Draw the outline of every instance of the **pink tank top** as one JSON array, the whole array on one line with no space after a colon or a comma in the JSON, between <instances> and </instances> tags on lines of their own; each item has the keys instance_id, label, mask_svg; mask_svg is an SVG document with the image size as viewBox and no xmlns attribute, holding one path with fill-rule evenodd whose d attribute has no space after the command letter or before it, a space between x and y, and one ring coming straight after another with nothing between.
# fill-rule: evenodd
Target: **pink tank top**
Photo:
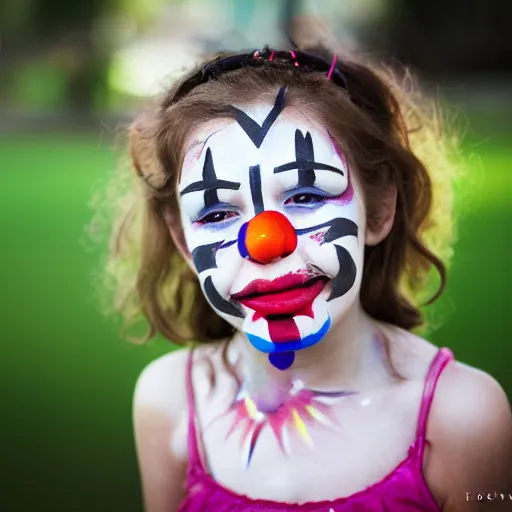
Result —
<instances>
[{"instance_id":1,"label":"pink tank top","mask_svg":"<svg viewBox=\"0 0 512 512\"><path fill-rule=\"evenodd\" d=\"M187 475L187 495L181 504L178 512L245 512L262 511L271 512L297 510L297 511L338 512L358 511L365 512L410 512L414 511L429 512L439 512L440 508L435 501L423 477L422 466L424 447L428 441L425 437L427 419L438 378L445 367L454 357L449 349L441 348L437 353L428 371L421 403L415 440L409 449L407 457L384 478L363 490L349 496L331 500L308 502L302 504L279 502L261 499L255 499L235 493L217 482L206 470L201 459L196 435L194 394L191 381L192 359L192 350L189 355L186 384L189 404L188 448L189 464Z\"/></svg>"}]
</instances>

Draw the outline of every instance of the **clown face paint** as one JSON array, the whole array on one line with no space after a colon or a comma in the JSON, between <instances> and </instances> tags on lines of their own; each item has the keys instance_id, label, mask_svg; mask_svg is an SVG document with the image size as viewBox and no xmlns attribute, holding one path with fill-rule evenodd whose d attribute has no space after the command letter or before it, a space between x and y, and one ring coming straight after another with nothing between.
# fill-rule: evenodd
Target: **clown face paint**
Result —
<instances>
[{"instance_id":1,"label":"clown face paint","mask_svg":"<svg viewBox=\"0 0 512 512\"><path fill-rule=\"evenodd\" d=\"M364 213L352 183L346 159L327 132L298 115L284 111L285 90L281 89L274 105L260 104L245 112L237 109L236 120L197 130L188 140L191 145L198 136L206 141L201 153L185 157L179 186L180 202L185 239L192 256L204 294L213 308L236 328L243 331L253 346L268 355L274 366L284 370L293 363L294 352L318 343L357 299L364 247L359 233L364 222ZM275 249L270 258L254 257L256 253L269 255L268 240L279 241L284 228L288 237L296 237L296 243L286 243L287 250Z\"/></svg>"}]
</instances>

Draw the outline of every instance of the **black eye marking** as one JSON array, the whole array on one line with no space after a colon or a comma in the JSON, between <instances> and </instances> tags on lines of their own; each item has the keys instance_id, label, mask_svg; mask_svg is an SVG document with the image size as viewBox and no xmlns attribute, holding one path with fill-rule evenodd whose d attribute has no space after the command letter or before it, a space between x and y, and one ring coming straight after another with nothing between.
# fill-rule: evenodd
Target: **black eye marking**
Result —
<instances>
[{"instance_id":1,"label":"black eye marking","mask_svg":"<svg viewBox=\"0 0 512 512\"><path fill-rule=\"evenodd\" d=\"M351 220L344 218L337 218L321 224L306 228L299 229L295 229L295 231L298 236L319 230L325 227L329 228L325 233L323 238L321 244L333 242L333 241L346 236L358 236L358 226ZM215 249L223 249L235 244L239 241L236 240L232 240L227 242L220 242L218 247ZM198 246L194 251L200 248Z\"/></svg>"},{"instance_id":2,"label":"black eye marking","mask_svg":"<svg viewBox=\"0 0 512 512\"><path fill-rule=\"evenodd\" d=\"M338 298L347 293L354 284L357 272L356 266L350 254L344 247L334 244L339 264L339 272L332 280L332 289L327 301ZM342 237L358 235L358 226L352 221L345 218L337 218L322 224L306 228L296 230L297 236L313 232L325 227L329 228L324 235L322 244L332 242ZM198 273L211 269L217 268L216 261L217 250L233 246L238 241L234 240L226 242L222 241L197 247L192 252L192 257ZM242 310L236 303L223 299L214 286L210 275L204 281L204 292L213 307L219 311L240 318L244 317Z\"/></svg>"},{"instance_id":3,"label":"black eye marking","mask_svg":"<svg viewBox=\"0 0 512 512\"><path fill-rule=\"evenodd\" d=\"M351 220L344 218L337 218L330 221L314 226L308 228L296 229L297 235L302 235L316 231L325 227L329 228L324 235L322 243L329 243L346 236L358 236L358 226Z\"/></svg>"},{"instance_id":4,"label":"black eye marking","mask_svg":"<svg viewBox=\"0 0 512 512\"><path fill-rule=\"evenodd\" d=\"M222 249L226 248L237 243L237 240L231 240L233 241L229 241L222 244L219 248Z\"/></svg>"},{"instance_id":5,"label":"black eye marking","mask_svg":"<svg viewBox=\"0 0 512 512\"><path fill-rule=\"evenodd\" d=\"M251 166L249 172L249 179L252 198L253 203L255 212L255 216L256 215L264 211L264 207L262 194L261 181L261 174L259 165L255 166Z\"/></svg>"},{"instance_id":6,"label":"black eye marking","mask_svg":"<svg viewBox=\"0 0 512 512\"><path fill-rule=\"evenodd\" d=\"M259 148L268 132L285 106L285 98L286 88L282 87L279 91L274 105L272 109L265 119L261 126L243 111L235 107L233 107L235 114L235 119L251 140L256 147Z\"/></svg>"},{"instance_id":7,"label":"black eye marking","mask_svg":"<svg viewBox=\"0 0 512 512\"><path fill-rule=\"evenodd\" d=\"M211 206L219 202L218 200L217 189L222 189L239 190L240 186L240 183L217 179L210 148L208 148L206 152L205 160L203 168L203 181L194 182L180 192L180 197L188 193L205 190L204 197L205 207Z\"/></svg>"},{"instance_id":8,"label":"black eye marking","mask_svg":"<svg viewBox=\"0 0 512 512\"><path fill-rule=\"evenodd\" d=\"M356 266L349 252L343 247L334 244L339 262L339 272L331 281L332 288L331 293L327 300L328 301L341 297L349 291L355 282L356 274Z\"/></svg>"},{"instance_id":9,"label":"black eye marking","mask_svg":"<svg viewBox=\"0 0 512 512\"><path fill-rule=\"evenodd\" d=\"M216 261L216 254L218 250L227 248L237 243L237 240L225 242L222 239L221 241L196 247L191 253L194 265L199 273L200 273L206 270L217 268Z\"/></svg>"},{"instance_id":10,"label":"black eye marking","mask_svg":"<svg viewBox=\"0 0 512 512\"><path fill-rule=\"evenodd\" d=\"M208 276L204 283L204 291L206 296L214 308L223 313L228 314L235 317L244 318L243 312L234 302L228 301L222 298L216 289L212 281L211 276Z\"/></svg>"},{"instance_id":11,"label":"black eye marking","mask_svg":"<svg viewBox=\"0 0 512 512\"><path fill-rule=\"evenodd\" d=\"M205 270L217 268L215 257L216 257L216 253L219 248L223 243L223 241L219 241L211 244L199 246L195 248L192 252L192 256L193 262L199 274Z\"/></svg>"}]
</instances>

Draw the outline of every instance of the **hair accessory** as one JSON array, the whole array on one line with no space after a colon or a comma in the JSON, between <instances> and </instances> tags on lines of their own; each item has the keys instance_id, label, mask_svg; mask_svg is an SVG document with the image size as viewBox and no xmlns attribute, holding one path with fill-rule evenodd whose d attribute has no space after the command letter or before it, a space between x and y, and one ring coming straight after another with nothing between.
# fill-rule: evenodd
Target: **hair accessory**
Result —
<instances>
[{"instance_id":1,"label":"hair accessory","mask_svg":"<svg viewBox=\"0 0 512 512\"><path fill-rule=\"evenodd\" d=\"M327 80L331 80L332 75L334 70L336 66L337 58L336 54L334 54L333 57L331 65L327 75Z\"/></svg>"},{"instance_id":2,"label":"hair accessory","mask_svg":"<svg viewBox=\"0 0 512 512\"><path fill-rule=\"evenodd\" d=\"M253 68L261 66L268 62L274 62L282 67L291 64L302 72L307 73L327 73L326 78L347 91L347 85L345 79L337 64L337 58L335 54L330 62L318 54L296 50L286 51L272 50L267 46L261 50L254 50L248 53L230 54L221 54L216 58L208 62L204 66L182 83L169 103L162 104L163 109L178 101L192 91L195 87L216 79L226 73L245 68Z\"/></svg>"},{"instance_id":3,"label":"hair accessory","mask_svg":"<svg viewBox=\"0 0 512 512\"><path fill-rule=\"evenodd\" d=\"M298 64L296 53L292 50L290 50L290 53L294 61L294 65L297 67L299 67L299 62Z\"/></svg>"}]
</instances>

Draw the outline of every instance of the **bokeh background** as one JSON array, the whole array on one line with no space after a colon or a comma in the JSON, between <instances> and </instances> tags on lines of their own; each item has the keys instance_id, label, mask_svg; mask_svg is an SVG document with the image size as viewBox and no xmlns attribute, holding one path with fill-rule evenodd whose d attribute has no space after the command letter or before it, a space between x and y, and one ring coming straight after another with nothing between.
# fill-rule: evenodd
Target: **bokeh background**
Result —
<instances>
[{"instance_id":1,"label":"bokeh background","mask_svg":"<svg viewBox=\"0 0 512 512\"><path fill-rule=\"evenodd\" d=\"M4 467L0 511L142 511L142 505L131 423L131 399L136 378L146 363L175 347L160 338L138 347L119 337L119 320L101 316L91 279L101 260L101 251L88 243L84 230L93 215L87 204L123 151L115 141L118 133L143 102L204 51L284 45L287 24L294 15L309 13L327 20L344 45L357 46L368 52L409 65L423 83L455 116L463 141L461 154L469 170L459 189L459 233L447 293L435 307L435 317L445 322L429 336L437 344L451 347L459 360L492 373L512 398L512 352L507 310L512 299L509 274L512 177L511 114L512 42L507 18L498 4L489 0L326 0L322 1L276 0L93 0L85 2L62 0L4 0L0 4L0 132L1 320L1 456Z\"/></svg>"}]
</instances>

